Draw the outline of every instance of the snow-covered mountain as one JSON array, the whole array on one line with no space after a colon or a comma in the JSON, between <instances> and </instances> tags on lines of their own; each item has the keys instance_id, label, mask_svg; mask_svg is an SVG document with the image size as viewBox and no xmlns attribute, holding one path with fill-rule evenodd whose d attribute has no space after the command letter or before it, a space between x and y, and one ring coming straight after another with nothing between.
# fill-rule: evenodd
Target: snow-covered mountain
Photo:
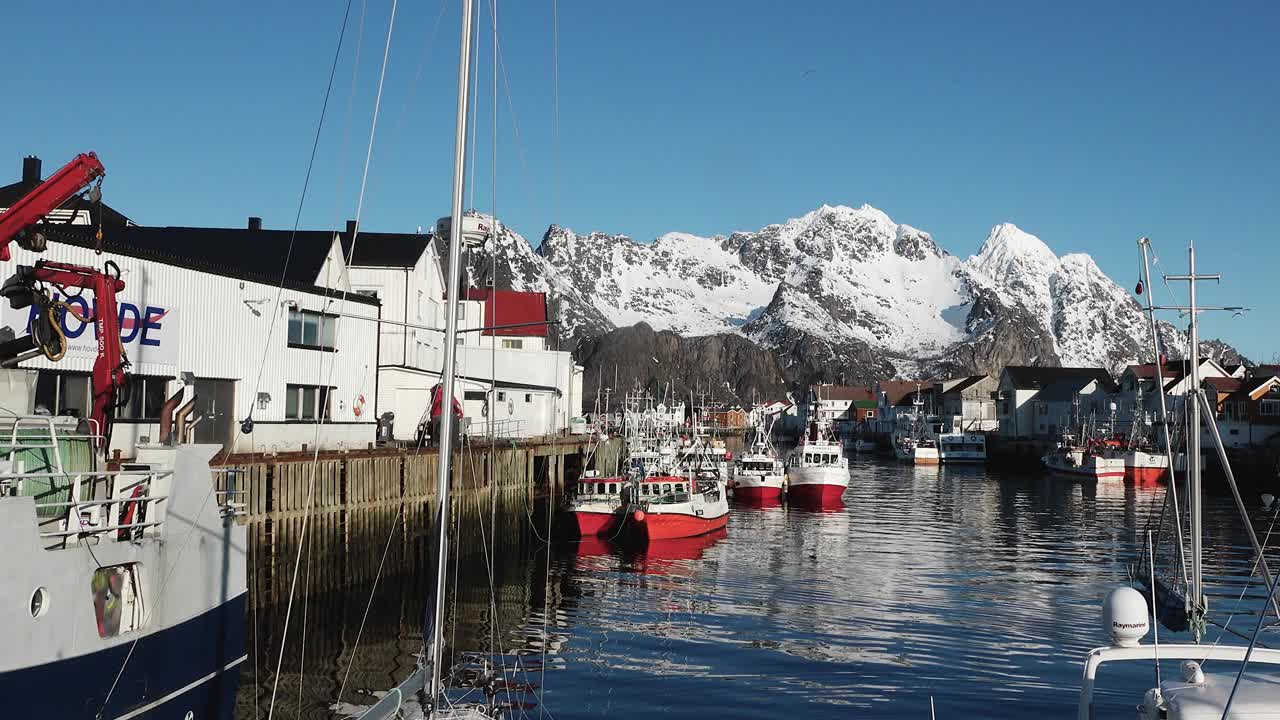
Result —
<instances>
[{"instance_id":1,"label":"snow-covered mountain","mask_svg":"<svg viewBox=\"0 0 1280 720\"><path fill-rule=\"evenodd\" d=\"M994 371L1008 364L1100 366L1115 370L1145 354L1146 323L1137 302L1083 254L1055 255L1043 241L1007 222L993 228L978 254L963 261L941 249L927 232L895 222L879 209L823 206L801 217L755 231L708 237L671 232L646 245L621 235L584 234L552 225L536 252L525 239L505 226L487 250L496 252L497 286L549 292L563 337L580 340L639 323L689 336L737 333L776 353L794 382L804 383L819 378L848 381ZM482 285L494 271L493 257L486 252L471 255L471 276ZM1168 325L1161 330L1169 354L1176 357L1184 338Z\"/></svg>"}]
</instances>

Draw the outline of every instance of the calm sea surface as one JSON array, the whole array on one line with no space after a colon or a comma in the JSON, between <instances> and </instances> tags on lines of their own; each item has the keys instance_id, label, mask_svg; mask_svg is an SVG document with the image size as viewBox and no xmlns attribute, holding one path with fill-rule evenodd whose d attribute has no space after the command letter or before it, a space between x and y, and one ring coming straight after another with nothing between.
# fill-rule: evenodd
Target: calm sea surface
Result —
<instances>
[{"instance_id":1,"label":"calm sea surface","mask_svg":"<svg viewBox=\"0 0 1280 720\"><path fill-rule=\"evenodd\" d=\"M852 717L929 718L931 698L938 718L1075 717L1082 657L1103 641L1099 612L1103 595L1125 580L1126 565L1139 553L1149 518L1159 512L1164 491L962 467L916 468L877 459L854 458L844 508L829 512L734 507L726 533L629 551L596 541L547 543L545 506L501 513L492 536L487 510L463 510L457 519L462 557L445 633L457 651L498 651L516 679L543 688L542 718L728 717ZM425 537L410 537L386 569L369 606L372 584L297 601L278 683L283 605L254 611L250 636L257 649L243 668L239 717L265 718L275 692L274 718L330 717L345 675L345 702L364 705L411 673L421 642L425 574ZM1206 564L1212 604L1225 616L1240 594L1248 571L1247 541L1233 506L1226 498L1210 498L1206 512ZM1152 667L1128 665L1102 669L1100 717L1127 717L1153 680ZM1255 528L1264 536L1274 516L1249 498ZM379 537L364 550L375 568L385 545ZM1255 610L1262 590L1255 580L1241 607ZM492 592L485 559L490 542L496 550ZM1251 631L1255 617L1236 617L1231 626ZM1186 638L1162 631L1161 641ZM305 613L306 649L300 644Z\"/></svg>"}]
</instances>

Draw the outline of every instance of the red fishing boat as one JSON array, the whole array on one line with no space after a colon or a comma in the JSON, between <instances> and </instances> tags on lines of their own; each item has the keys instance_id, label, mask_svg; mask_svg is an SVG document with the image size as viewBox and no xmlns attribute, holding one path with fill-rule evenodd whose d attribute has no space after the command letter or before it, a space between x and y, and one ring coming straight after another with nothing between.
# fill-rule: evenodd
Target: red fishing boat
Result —
<instances>
[{"instance_id":1,"label":"red fishing boat","mask_svg":"<svg viewBox=\"0 0 1280 720\"><path fill-rule=\"evenodd\" d=\"M629 496L619 511L619 534L627 540L641 542L699 536L726 527L729 513L724 480L712 477L654 476L631 482L624 494Z\"/></svg>"}]
</instances>

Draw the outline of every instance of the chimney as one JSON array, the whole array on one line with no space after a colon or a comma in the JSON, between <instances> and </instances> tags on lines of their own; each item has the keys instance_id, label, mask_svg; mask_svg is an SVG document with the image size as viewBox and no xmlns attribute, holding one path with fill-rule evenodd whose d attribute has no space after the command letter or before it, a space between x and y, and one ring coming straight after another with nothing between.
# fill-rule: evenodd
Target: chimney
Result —
<instances>
[{"instance_id":1,"label":"chimney","mask_svg":"<svg viewBox=\"0 0 1280 720\"><path fill-rule=\"evenodd\" d=\"M354 236L356 232L357 228L357 220L347 220L346 225L346 234L349 236Z\"/></svg>"},{"instance_id":2,"label":"chimney","mask_svg":"<svg viewBox=\"0 0 1280 720\"><path fill-rule=\"evenodd\" d=\"M27 183L39 183L41 180L41 160L36 156L30 155L23 158L22 182Z\"/></svg>"},{"instance_id":3,"label":"chimney","mask_svg":"<svg viewBox=\"0 0 1280 720\"><path fill-rule=\"evenodd\" d=\"M251 216L248 219L247 228L252 231L262 230L262 221L261 217Z\"/></svg>"}]
</instances>

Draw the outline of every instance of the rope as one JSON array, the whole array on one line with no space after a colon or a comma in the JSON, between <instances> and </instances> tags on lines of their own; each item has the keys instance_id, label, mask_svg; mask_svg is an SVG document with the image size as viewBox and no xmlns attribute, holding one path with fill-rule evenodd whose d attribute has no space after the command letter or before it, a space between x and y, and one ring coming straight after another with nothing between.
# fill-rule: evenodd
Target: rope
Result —
<instances>
[{"instance_id":1,"label":"rope","mask_svg":"<svg viewBox=\"0 0 1280 720\"><path fill-rule=\"evenodd\" d=\"M130 643L130 648L118 671L108 692L95 716L95 720L101 720L108 704L123 674L129 663L139 641L148 635L140 634ZM185 535L174 560L160 585L156 598L158 603L182 557L187 545L197 526L195 522L192 522ZM195 516L197 518L203 514L209 500L214 494L215 484L211 482L208 492ZM143 628L148 625L152 614L150 607L142 623Z\"/></svg>"},{"instance_id":2,"label":"rope","mask_svg":"<svg viewBox=\"0 0 1280 720\"><path fill-rule=\"evenodd\" d=\"M369 137L356 211L357 230L352 235L350 248L346 260L346 267L349 267L356 248L359 226L376 132L391 41L393 33L398 0L392 0L392 4ZM268 720L273 717L274 709L289 630L289 625L294 603L303 546L306 542L312 513L308 510L303 519L300 542L291 579L289 597L286 609L282 641L273 684L271 700L268 712ZM314 438L315 446L313 453L306 505L310 508L314 501L315 476L318 465L320 431L323 426L324 413L317 413ZM339 298L339 316L345 308L349 291L344 287ZM333 374L336 369L336 358L330 358L328 387L332 385ZM335 343L343 326L335 322ZM326 406L331 400L331 393L326 393Z\"/></svg>"},{"instance_id":3,"label":"rope","mask_svg":"<svg viewBox=\"0 0 1280 720\"><path fill-rule=\"evenodd\" d=\"M295 241L313 170L339 59L348 23L352 0L347 0L338 40L335 50L310 154L293 226L287 248L285 260L277 290L275 309L280 309ZM262 357L252 393L248 396L250 400L248 418L251 419L255 408L257 395L260 389L267 359L272 346L271 341L279 312L272 312L267 338L263 345ZM239 438L238 434L233 437L232 446L228 454L233 454Z\"/></svg>"},{"instance_id":4,"label":"rope","mask_svg":"<svg viewBox=\"0 0 1280 720\"><path fill-rule=\"evenodd\" d=\"M355 662L362 636L389 552L392 540L400 523L399 520L390 523L390 529L369 595L369 599L367 603L356 635L351 654L342 681L336 700L340 704L350 675ZM401 518L403 518L404 502L402 497L400 506Z\"/></svg>"},{"instance_id":5,"label":"rope","mask_svg":"<svg viewBox=\"0 0 1280 720\"><path fill-rule=\"evenodd\" d=\"M1227 619L1220 629L1218 636L1210 647L1210 650L1217 647L1226 633L1253 581L1269 544L1269 539L1280 516L1280 503L1278 503L1276 511L1273 516L1261 546L1262 550L1252 564L1250 574L1237 598ZM1202 668L1208 661L1208 656L1200 661ZM1265 616L1266 610L1265 604L1260 614Z\"/></svg>"}]
</instances>

